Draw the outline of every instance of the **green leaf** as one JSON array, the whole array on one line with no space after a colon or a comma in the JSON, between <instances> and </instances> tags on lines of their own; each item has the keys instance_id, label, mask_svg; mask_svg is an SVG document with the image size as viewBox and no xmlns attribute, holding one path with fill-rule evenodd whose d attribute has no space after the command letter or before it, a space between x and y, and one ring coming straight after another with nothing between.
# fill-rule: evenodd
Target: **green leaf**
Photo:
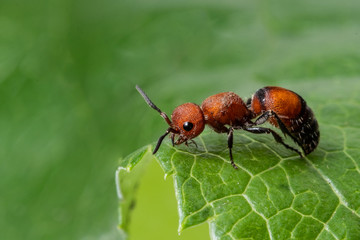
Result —
<instances>
[{"instance_id":1,"label":"green leaf","mask_svg":"<svg viewBox=\"0 0 360 240\"><path fill-rule=\"evenodd\" d=\"M259 136L237 131L235 137L234 158L239 170L234 170L229 161L226 136L207 130L196 139L198 147L193 146L187 147L183 145L172 147L169 142L165 142L156 155L156 159L164 171L166 176L173 175L179 215L179 233L189 227L208 221L212 239L240 239L244 238L259 239L360 239L360 154L360 125L357 120L360 116L359 90L357 80L340 83L332 82L334 88L332 92L321 87L325 82L314 83L312 87L319 93L314 99L310 98L311 105L320 123L321 139L318 149L303 159L279 145L268 135ZM144 158L148 159L152 149L148 146L143 148L121 161L121 167L131 169ZM120 186L130 180L122 178L124 183L120 181ZM123 222L120 227L125 228Z\"/></svg>"},{"instance_id":2,"label":"green leaf","mask_svg":"<svg viewBox=\"0 0 360 240\"><path fill-rule=\"evenodd\" d=\"M141 164L141 167L137 167L133 172L132 170L134 166L136 166L139 161L146 162L146 160L151 159L149 156L150 146L145 146L137 151L129 155L129 156L122 160L116 172L117 194L120 201L119 210L119 226L121 239L127 239L128 224L130 219L131 210L134 208L136 200L135 201L135 196L138 186L140 177L143 171L147 164ZM121 187L119 186L121 181ZM131 171L131 174L128 173Z\"/></svg>"}]
</instances>

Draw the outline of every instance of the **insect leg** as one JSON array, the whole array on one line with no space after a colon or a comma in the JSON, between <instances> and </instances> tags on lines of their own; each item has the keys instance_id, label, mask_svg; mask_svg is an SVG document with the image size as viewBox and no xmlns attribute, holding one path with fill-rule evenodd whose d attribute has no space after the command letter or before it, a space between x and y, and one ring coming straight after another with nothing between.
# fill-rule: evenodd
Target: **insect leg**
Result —
<instances>
[{"instance_id":1,"label":"insect leg","mask_svg":"<svg viewBox=\"0 0 360 240\"><path fill-rule=\"evenodd\" d=\"M153 154L155 154L158 150L159 149L162 142L165 137L171 132L172 132L172 129L170 128L168 128L166 132L161 136L160 137L158 140L158 141L153 151Z\"/></svg>"},{"instance_id":2,"label":"insect leg","mask_svg":"<svg viewBox=\"0 0 360 240\"><path fill-rule=\"evenodd\" d=\"M190 139L190 142L194 144L197 149L198 147L198 146L196 142L192 139Z\"/></svg>"},{"instance_id":3,"label":"insect leg","mask_svg":"<svg viewBox=\"0 0 360 240\"><path fill-rule=\"evenodd\" d=\"M192 139L185 141L185 144L188 148L190 143L194 144L197 149L198 147L198 146L196 142Z\"/></svg>"},{"instance_id":4,"label":"insect leg","mask_svg":"<svg viewBox=\"0 0 360 240\"><path fill-rule=\"evenodd\" d=\"M284 142L280 135L279 135L274 131L272 129L260 127L249 127L243 129L245 130L252 133L257 134L265 134L263 133L269 134L271 133L275 140L277 142L281 144L286 148L291 150L299 154L301 158L303 157L301 152L298 150L290 146L285 143Z\"/></svg>"},{"instance_id":5,"label":"insect leg","mask_svg":"<svg viewBox=\"0 0 360 240\"><path fill-rule=\"evenodd\" d=\"M233 158L232 152L233 142L233 129L234 131L233 127L230 127L228 130L228 145L230 158L231 164L234 168L234 169L238 169L238 168L235 164Z\"/></svg>"},{"instance_id":6,"label":"insect leg","mask_svg":"<svg viewBox=\"0 0 360 240\"><path fill-rule=\"evenodd\" d=\"M269 118L273 116L276 120L280 129L286 137L286 135L287 135L291 137L293 137L292 136L289 131L286 127L285 125L280 118L274 111L270 110L265 112L256 119L255 124L256 125L260 125L266 122Z\"/></svg>"}]
</instances>

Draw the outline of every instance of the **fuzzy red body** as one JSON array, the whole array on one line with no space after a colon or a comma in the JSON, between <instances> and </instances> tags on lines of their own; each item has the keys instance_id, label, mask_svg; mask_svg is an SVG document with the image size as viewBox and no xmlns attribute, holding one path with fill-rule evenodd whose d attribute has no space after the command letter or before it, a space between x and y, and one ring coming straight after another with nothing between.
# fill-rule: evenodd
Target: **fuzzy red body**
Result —
<instances>
[{"instance_id":1,"label":"fuzzy red body","mask_svg":"<svg viewBox=\"0 0 360 240\"><path fill-rule=\"evenodd\" d=\"M234 126L232 127L240 126L244 124L250 120L251 112L247 108L245 104L241 98L236 94L232 92L224 92L209 97L204 100L201 106L205 119L206 123L210 126L217 132L226 132L228 131L225 125Z\"/></svg>"}]
</instances>

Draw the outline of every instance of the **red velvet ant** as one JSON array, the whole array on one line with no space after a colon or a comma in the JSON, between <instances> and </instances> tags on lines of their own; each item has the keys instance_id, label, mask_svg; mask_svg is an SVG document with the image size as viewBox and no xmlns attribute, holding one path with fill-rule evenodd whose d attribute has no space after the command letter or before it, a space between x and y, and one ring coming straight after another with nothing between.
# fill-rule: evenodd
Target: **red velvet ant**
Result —
<instances>
[{"instance_id":1,"label":"red velvet ant","mask_svg":"<svg viewBox=\"0 0 360 240\"><path fill-rule=\"evenodd\" d=\"M271 124L279 128L285 135L289 135L303 150L306 155L315 149L319 141L319 132L317 122L312 111L301 97L292 91L278 87L265 87L258 90L246 104L238 95L232 92L226 92L213 95L204 100L201 107L193 103L186 103L179 106L174 110L171 116L172 120L154 104L139 86L135 87L143 97L149 106L158 111L165 120L169 126L165 133L159 139L154 149L153 154L157 152L164 138L169 134L173 145L177 145L183 143L187 144L204 130L205 124L209 125L215 132L228 134L228 145L231 164L236 169L232 154L233 138L233 130L240 129L256 134L271 133L276 142L297 153L302 157L302 153L298 150L286 144L278 133L269 128L261 127L257 126L267 121ZM179 137L175 140L176 134ZM255 121L251 120L257 117Z\"/></svg>"}]
</instances>

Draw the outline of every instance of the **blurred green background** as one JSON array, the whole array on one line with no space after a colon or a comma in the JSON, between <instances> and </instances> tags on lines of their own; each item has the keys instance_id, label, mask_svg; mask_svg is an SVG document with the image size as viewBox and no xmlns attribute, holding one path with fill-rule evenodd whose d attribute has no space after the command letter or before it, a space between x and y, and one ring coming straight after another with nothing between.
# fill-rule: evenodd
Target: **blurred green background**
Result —
<instances>
[{"instance_id":1,"label":"blurred green background","mask_svg":"<svg viewBox=\"0 0 360 240\"><path fill-rule=\"evenodd\" d=\"M0 0L0 9L0 239L117 239L117 201L114 178L118 160L140 147L156 140L167 127L154 110L149 109L133 87L138 83L162 110L170 114L174 107L186 101L201 103L202 99L218 92L231 90L246 98L263 85L298 86L294 90L303 94L305 98L316 99L316 91L303 93L302 89L309 89L313 81L322 81L325 88L328 82L360 77L360 0L341 1L240 1L186 0L182 1L148 0L107 0L101 1L85 0ZM134 239L209 239L207 225L186 230L181 236L177 235L177 217L176 204L171 178L164 182L162 170L153 161L144 175L144 184L140 185L139 200L135 209L130 232Z\"/></svg>"}]
</instances>

